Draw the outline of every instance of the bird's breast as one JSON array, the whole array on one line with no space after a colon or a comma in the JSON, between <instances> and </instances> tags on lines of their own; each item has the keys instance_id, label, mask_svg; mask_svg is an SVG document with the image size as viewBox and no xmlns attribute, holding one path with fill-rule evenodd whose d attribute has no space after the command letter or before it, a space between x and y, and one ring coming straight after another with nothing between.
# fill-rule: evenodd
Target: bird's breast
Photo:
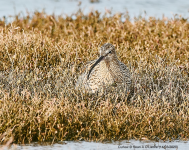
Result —
<instances>
[{"instance_id":1,"label":"bird's breast","mask_svg":"<svg viewBox=\"0 0 189 150\"><path fill-rule=\"evenodd\" d=\"M99 75L101 78L101 82L107 84L105 85L110 85L114 83L114 77L113 77L111 72L110 69L111 66L104 61L103 60L100 64Z\"/></svg>"}]
</instances>

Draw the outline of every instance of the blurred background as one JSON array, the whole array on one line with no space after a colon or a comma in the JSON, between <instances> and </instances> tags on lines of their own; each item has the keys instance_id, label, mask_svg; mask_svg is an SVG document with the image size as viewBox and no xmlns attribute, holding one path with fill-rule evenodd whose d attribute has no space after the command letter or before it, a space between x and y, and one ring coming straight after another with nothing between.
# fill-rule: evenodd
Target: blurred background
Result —
<instances>
[{"instance_id":1,"label":"blurred background","mask_svg":"<svg viewBox=\"0 0 189 150\"><path fill-rule=\"evenodd\" d=\"M86 14L93 10L97 10L103 14L106 12L107 14L112 15L116 13L123 13L128 12L129 16L130 16L131 20L135 17L141 16L146 18L151 17L162 18L163 16L169 18L173 18L177 14L178 17L181 16L188 19L189 13L189 0L0 0L0 18L8 17L10 22L12 16L20 14L20 16L25 16L29 13L30 15L37 11L41 12L43 9L47 14L64 15L73 15L80 9Z\"/></svg>"}]
</instances>

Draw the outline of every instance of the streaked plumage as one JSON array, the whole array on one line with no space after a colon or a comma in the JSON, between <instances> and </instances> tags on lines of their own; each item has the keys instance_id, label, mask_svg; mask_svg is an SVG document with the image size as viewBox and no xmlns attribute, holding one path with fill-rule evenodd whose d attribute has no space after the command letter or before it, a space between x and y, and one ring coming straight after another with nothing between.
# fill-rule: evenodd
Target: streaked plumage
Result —
<instances>
[{"instance_id":1,"label":"streaked plumage","mask_svg":"<svg viewBox=\"0 0 189 150\"><path fill-rule=\"evenodd\" d=\"M80 88L86 91L88 91L94 93L112 85L112 86L116 84L117 87L121 87L125 89L125 91L129 91L131 85L130 72L126 65L118 60L115 50L115 48L112 44L106 43L100 49L100 55L99 59L91 61L87 63L84 69L84 72L80 75L76 84L76 87Z\"/></svg>"}]
</instances>

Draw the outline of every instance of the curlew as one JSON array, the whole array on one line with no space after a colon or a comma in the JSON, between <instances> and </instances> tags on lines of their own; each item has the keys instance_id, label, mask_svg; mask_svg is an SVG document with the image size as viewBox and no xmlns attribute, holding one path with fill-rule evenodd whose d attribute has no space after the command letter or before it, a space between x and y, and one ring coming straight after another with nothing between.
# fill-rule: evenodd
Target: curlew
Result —
<instances>
[{"instance_id":1,"label":"curlew","mask_svg":"<svg viewBox=\"0 0 189 150\"><path fill-rule=\"evenodd\" d=\"M100 57L96 60L95 60L88 62L84 68L84 71L79 77L76 84L76 87L78 87L87 91L94 93L103 89L106 87L116 86L117 87L122 87L127 93L130 89L131 83L130 72L126 65L120 61L117 57L116 53L115 48L112 44L108 43L106 43L99 49Z\"/></svg>"}]
</instances>

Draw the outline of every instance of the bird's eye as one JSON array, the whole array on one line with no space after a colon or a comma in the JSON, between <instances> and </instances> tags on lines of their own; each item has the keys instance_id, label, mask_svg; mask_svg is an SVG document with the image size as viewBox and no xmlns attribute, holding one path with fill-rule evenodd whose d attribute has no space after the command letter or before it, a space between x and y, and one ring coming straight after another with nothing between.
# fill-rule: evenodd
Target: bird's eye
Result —
<instances>
[{"instance_id":1,"label":"bird's eye","mask_svg":"<svg viewBox=\"0 0 189 150\"><path fill-rule=\"evenodd\" d=\"M108 45L107 48L108 49L111 47Z\"/></svg>"},{"instance_id":2,"label":"bird's eye","mask_svg":"<svg viewBox=\"0 0 189 150\"><path fill-rule=\"evenodd\" d=\"M109 51L110 55L112 52L113 51Z\"/></svg>"}]
</instances>

